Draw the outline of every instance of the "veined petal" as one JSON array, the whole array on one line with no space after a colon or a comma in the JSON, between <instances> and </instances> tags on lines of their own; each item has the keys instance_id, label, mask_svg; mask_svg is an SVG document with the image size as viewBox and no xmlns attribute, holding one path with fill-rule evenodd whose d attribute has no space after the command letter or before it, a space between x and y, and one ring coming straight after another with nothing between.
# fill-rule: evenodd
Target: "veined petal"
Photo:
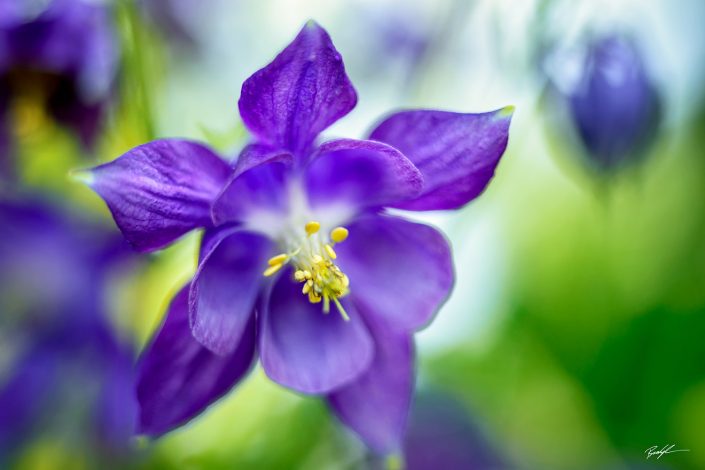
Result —
<instances>
[{"instance_id":1,"label":"veined petal","mask_svg":"<svg viewBox=\"0 0 705 470\"><path fill-rule=\"evenodd\" d=\"M303 393L312 394L326 393L355 379L369 367L373 354L373 346L368 332L362 320L349 302L344 304L350 319L346 322L333 308L330 313L324 314L320 304L311 304L301 292L300 284L293 281L291 270L287 270L276 280L260 321L259 344L262 364L267 375L277 383Z\"/></svg>"},{"instance_id":2,"label":"veined petal","mask_svg":"<svg viewBox=\"0 0 705 470\"><path fill-rule=\"evenodd\" d=\"M349 235L346 241L336 246L337 263L350 279L350 295L356 305L380 321L400 330L415 330L427 324L450 294L454 280L453 264L449 245L443 235L430 226L411 222L396 217L375 215L365 215L348 225Z\"/></svg>"},{"instance_id":3,"label":"veined petal","mask_svg":"<svg viewBox=\"0 0 705 470\"><path fill-rule=\"evenodd\" d=\"M192 332L197 341L216 354L225 355L232 353L239 343L253 313L256 300L263 280L262 273L271 254L272 244L267 238L236 228L225 228L210 236L204 246L199 266L192 282L189 301L190 319Z\"/></svg>"},{"instance_id":4,"label":"veined petal","mask_svg":"<svg viewBox=\"0 0 705 470\"><path fill-rule=\"evenodd\" d=\"M159 140L136 147L112 162L91 169L86 179L89 186L105 200L124 236L140 251L151 251L165 246L192 229L211 225L210 206L227 180L231 170L227 164L208 148L201 144L185 140L168 139Z\"/></svg>"},{"instance_id":5,"label":"veined petal","mask_svg":"<svg viewBox=\"0 0 705 470\"><path fill-rule=\"evenodd\" d=\"M304 156L319 133L353 109L357 100L356 92L346 74L342 58L333 45L327 32L313 21L309 21L290 45L283 50L271 63L254 74L244 82L239 103L241 117L250 130L261 142L291 151L300 158Z\"/></svg>"},{"instance_id":6,"label":"veined petal","mask_svg":"<svg viewBox=\"0 0 705 470\"><path fill-rule=\"evenodd\" d=\"M140 406L139 433L156 436L163 434L185 423L199 414L233 387L250 370L255 354L255 343L254 318L249 322L235 350L227 356L218 356L209 351L193 338L189 327L188 310L188 285L178 293L172 302L163 325L143 354L138 366L137 395Z\"/></svg>"},{"instance_id":7,"label":"veined petal","mask_svg":"<svg viewBox=\"0 0 705 470\"><path fill-rule=\"evenodd\" d=\"M334 412L345 425L351 429L374 451L381 454L387 454L400 451L406 427L414 385L414 349L413 340L410 335L380 324L368 323L375 345L375 354L371 367L355 381L336 390L327 397Z\"/></svg>"},{"instance_id":8,"label":"veined petal","mask_svg":"<svg viewBox=\"0 0 705 470\"><path fill-rule=\"evenodd\" d=\"M418 169L400 152L391 146L378 142L347 139L341 139L323 144L307 168L305 175L305 184L310 206L315 209L326 208L362 208L387 205L412 198L419 194L423 186L423 178Z\"/></svg>"},{"instance_id":9,"label":"veined petal","mask_svg":"<svg viewBox=\"0 0 705 470\"><path fill-rule=\"evenodd\" d=\"M459 208L477 197L485 188L491 179L508 142L508 133L513 108L508 107L494 112L475 114L466 114L427 110L413 110L396 113L384 120L370 135L371 139L381 141L393 146L406 155L422 173L424 178L424 189L417 198L394 205L400 208L410 210L434 210Z\"/></svg>"}]
</instances>

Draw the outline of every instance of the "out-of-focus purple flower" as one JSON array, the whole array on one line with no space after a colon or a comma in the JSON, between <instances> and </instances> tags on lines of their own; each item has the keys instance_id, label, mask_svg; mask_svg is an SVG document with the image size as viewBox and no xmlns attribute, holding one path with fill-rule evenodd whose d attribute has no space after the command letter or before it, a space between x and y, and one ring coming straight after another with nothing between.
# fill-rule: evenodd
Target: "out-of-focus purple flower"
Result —
<instances>
[{"instance_id":1,"label":"out-of-focus purple flower","mask_svg":"<svg viewBox=\"0 0 705 470\"><path fill-rule=\"evenodd\" d=\"M506 469L508 465L492 445L462 404L453 397L436 391L420 393L415 399L408 430L403 447L406 470L424 470L432 468L474 470L493 470Z\"/></svg>"},{"instance_id":2,"label":"out-of-focus purple flower","mask_svg":"<svg viewBox=\"0 0 705 470\"><path fill-rule=\"evenodd\" d=\"M433 29L429 23L425 22L421 12L411 8L404 10L397 8L391 8L382 4L373 4L360 8L358 20L364 22L369 33L365 38L374 49L364 54L366 61L365 65L370 66L370 74L379 74L380 67L389 68L391 64L399 63L403 68L404 74L407 79L412 79L415 71L422 63L429 50L433 40Z\"/></svg>"},{"instance_id":3,"label":"out-of-focus purple flower","mask_svg":"<svg viewBox=\"0 0 705 470\"><path fill-rule=\"evenodd\" d=\"M140 0L139 4L145 16L155 23L168 39L188 48L193 48L196 44L196 38L194 34L194 19L199 12L208 8L208 0L195 3L191 0Z\"/></svg>"},{"instance_id":4,"label":"out-of-focus purple flower","mask_svg":"<svg viewBox=\"0 0 705 470\"><path fill-rule=\"evenodd\" d=\"M122 453L135 427L137 405L132 386L132 350L114 335L105 316L106 294L104 290L108 277L132 258L129 250L115 234L87 224L57 208L38 202L0 201L0 225L3 229L0 245L0 328L2 356L15 358L0 365L0 465L7 465L11 458L35 438L75 437L85 444L84 450L113 458Z\"/></svg>"},{"instance_id":5,"label":"out-of-focus purple flower","mask_svg":"<svg viewBox=\"0 0 705 470\"><path fill-rule=\"evenodd\" d=\"M340 139L317 144L318 134L352 110L358 98L327 32L310 21L287 48L243 84L239 105L241 117L255 138L231 167L202 144L183 140L160 140L137 147L116 160L91 170L87 177L92 188L104 198L124 236L140 251L161 249L191 229L205 228L196 275L172 302L163 325L140 360L137 390L141 407L140 432L157 436L190 420L237 383L251 367L256 350L266 373L273 380L300 393L325 395L337 416L379 454L400 450L414 381L413 332L429 323L450 292L454 279L451 252L446 240L436 229L386 213L386 207L414 210L457 209L481 194L491 178L507 143L511 109L473 115L420 109L395 113L378 125L367 140Z\"/></svg>"},{"instance_id":6,"label":"out-of-focus purple flower","mask_svg":"<svg viewBox=\"0 0 705 470\"><path fill-rule=\"evenodd\" d=\"M599 37L589 43L576 83L566 93L572 117L580 138L592 162L599 168L605 170L615 169L641 160L656 135L661 116L660 100L654 84L646 69L636 44L626 37L620 36Z\"/></svg>"},{"instance_id":7,"label":"out-of-focus purple flower","mask_svg":"<svg viewBox=\"0 0 705 470\"><path fill-rule=\"evenodd\" d=\"M86 146L92 145L98 133L103 115L112 91L119 57L118 43L109 7L104 3L86 0L52 0L45 2L25 0L0 0L0 101L3 96L7 104L0 109L0 136L14 133L27 134L34 132L46 116L50 116L73 130ZM13 131L8 131L7 126L11 126Z\"/></svg>"}]
</instances>

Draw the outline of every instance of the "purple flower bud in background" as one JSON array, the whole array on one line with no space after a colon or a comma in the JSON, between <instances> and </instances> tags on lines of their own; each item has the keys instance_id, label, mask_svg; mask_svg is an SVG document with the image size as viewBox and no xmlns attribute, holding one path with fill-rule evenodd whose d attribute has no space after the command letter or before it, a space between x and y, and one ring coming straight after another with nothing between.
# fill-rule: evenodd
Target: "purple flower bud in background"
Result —
<instances>
[{"instance_id":1,"label":"purple flower bud in background","mask_svg":"<svg viewBox=\"0 0 705 470\"><path fill-rule=\"evenodd\" d=\"M4 227L0 241L0 401L0 467L9 468L12 461L37 439L49 440L63 446L75 441L82 444L70 453L90 453L85 458L116 458L122 455L135 426L136 402L132 388L133 350L116 337L107 319L105 288L109 277L135 259L131 252L116 234L89 224L56 207L38 202L1 201L0 206L0 226Z\"/></svg>"},{"instance_id":2,"label":"purple flower bud in background","mask_svg":"<svg viewBox=\"0 0 705 470\"><path fill-rule=\"evenodd\" d=\"M649 75L636 44L628 38L621 36L609 36L592 41L588 46L579 78L575 86L567 95L571 115L580 138L591 160L599 169L611 170L642 160L654 138L661 119L660 101L656 88Z\"/></svg>"},{"instance_id":3,"label":"purple flower bud in background","mask_svg":"<svg viewBox=\"0 0 705 470\"><path fill-rule=\"evenodd\" d=\"M111 95L119 57L118 43L110 9L106 3L84 0L52 0L45 2L22 0L0 0L0 105L0 152L9 147L8 138L30 135L42 126L46 119L51 118L72 129L85 147L90 147L96 139L107 103ZM0 155L6 161L6 155Z\"/></svg>"}]
</instances>

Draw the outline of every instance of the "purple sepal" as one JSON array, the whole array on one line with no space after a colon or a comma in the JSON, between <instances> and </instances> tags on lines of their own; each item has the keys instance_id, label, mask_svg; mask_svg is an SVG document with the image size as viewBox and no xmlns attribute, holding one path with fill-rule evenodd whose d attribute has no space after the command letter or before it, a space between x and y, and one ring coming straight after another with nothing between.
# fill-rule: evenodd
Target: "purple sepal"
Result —
<instances>
[{"instance_id":1,"label":"purple sepal","mask_svg":"<svg viewBox=\"0 0 705 470\"><path fill-rule=\"evenodd\" d=\"M424 177L424 189L416 199L396 204L395 207L410 210L438 210L459 208L477 197L485 188L491 179L508 142L508 134L513 108L504 108L497 111L478 114L466 114L427 110L413 110L399 112L388 117L371 132L370 139L384 142L398 149L414 163Z\"/></svg>"},{"instance_id":2,"label":"purple sepal","mask_svg":"<svg viewBox=\"0 0 705 470\"><path fill-rule=\"evenodd\" d=\"M141 251L151 251L164 247L192 229L211 226L211 205L227 180L232 169L211 150L203 145L192 141L173 139L155 141L136 147L112 162L93 168L89 173L87 182L106 202L118 226L131 244Z\"/></svg>"},{"instance_id":3,"label":"purple sepal","mask_svg":"<svg viewBox=\"0 0 705 470\"><path fill-rule=\"evenodd\" d=\"M255 356L255 325L254 318L249 322L235 350L227 356L218 356L208 350L193 338L189 325L188 310L188 285L173 299L161 328L140 359L137 374L137 396L140 408L138 433L156 436L163 434L189 421L230 390L250 369Z\"/></svg>"},{"instance_id":4,"label":"purple sepal","mask_svg":"<svg viewBox=\"0 0 705 470\"><path fill-rule=\"evenodd\" d=\"M239 103L241 117L249 129L260 141L273 147L285 149L302 158L306 157L314 140L319 133L352 110L357 102L357 95L346 73L342 59L326 31L313 21L309 21L290 45L285 48L270 64L255 73L244 82Z\"/></svg>"}]
</instances>

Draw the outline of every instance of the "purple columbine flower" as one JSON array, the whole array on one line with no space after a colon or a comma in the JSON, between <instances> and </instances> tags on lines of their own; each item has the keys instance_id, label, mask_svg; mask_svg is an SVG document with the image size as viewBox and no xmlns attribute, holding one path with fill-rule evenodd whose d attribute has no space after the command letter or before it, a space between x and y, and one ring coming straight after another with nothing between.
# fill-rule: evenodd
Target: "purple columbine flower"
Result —
<instances>
[{"instance_id":1,"label":"purple columbine flower","mask_svg":"<svg viewBox=\"0 0 705 470\"><path fill-rule=\"evenodd\" d=\"M0 245L0 337L3 354L0 369L0 468L11 468L12 459L36 439L61 439L70 435L81 444L81 449L96 458L115 457L125 452L135 426L137 406L133 388L133 355L131 347L118 339L112 330L105 315L106 294L105 287L116 270L123 268L135 258L119 234L95 227L57 207L38 201L1 200L0 205L0 225L3 229Z\"/></svg>"},{"instance_id":2,"label":"purple columbine flower","mask_svg":"<svg viewBox=\"0 0 705 470\"><path fill-rule=\"evenodd\" d=\"M34 132L46 117L50 116L73 130L87 147L92 145L96 137L115 78L118 60L118 44L110 9L106 4L87 0L51 0L47 2L24 0L0 0L0 104L5 103L0 109L0 153L3 149L3 135L6 141L11 134L25 135Z\"/></svg>"},{"instance_id":3,"label":"purple columbine flower","mask_svg":"<svg viewBox=\"0 0 705 470\"><path fill-rule=\"evenodd\" d=\"M630 39L620 36L607 36L593 41L589 44L577 85L567 96L572 116L580 137L592 162L600 169L613 169L641 160L656 135L661 116L660 99L636 46Z\"/></svg>"},{"instance_id":4,"label":"purple columbine flower","mask_svg":"<svg viewBox=\"0 0 705 470\"><path fill-rule=\"evenodd\" d=\"M161 248L192 229L205 228L197 272L171 303L164 324L144 352L139 365L137 391L141 407L140 433L160 435L190 420L236 384L246 374L257 354L268 377L300 393L325 395L334 412L374 450L385 454L399 449L414 385L413 332L429 323L450 292L454 279L450 247L439 231L389 213L386 208L413 210L458 209L480 194L488 184L507 145L511 109L475 115L426 110L403 111L389 116L371 132L369 140L340 139L317 144L317 135L354 108L358 98L327 32L310 21L287 48L243 84L239 105L241 117L254 138L231 167L204 145L184 140L160 140L139 146L112 162L95 168L86 176L91 187L104 198L123 234L142 252Z\"/></svg>"}]
</instances>

